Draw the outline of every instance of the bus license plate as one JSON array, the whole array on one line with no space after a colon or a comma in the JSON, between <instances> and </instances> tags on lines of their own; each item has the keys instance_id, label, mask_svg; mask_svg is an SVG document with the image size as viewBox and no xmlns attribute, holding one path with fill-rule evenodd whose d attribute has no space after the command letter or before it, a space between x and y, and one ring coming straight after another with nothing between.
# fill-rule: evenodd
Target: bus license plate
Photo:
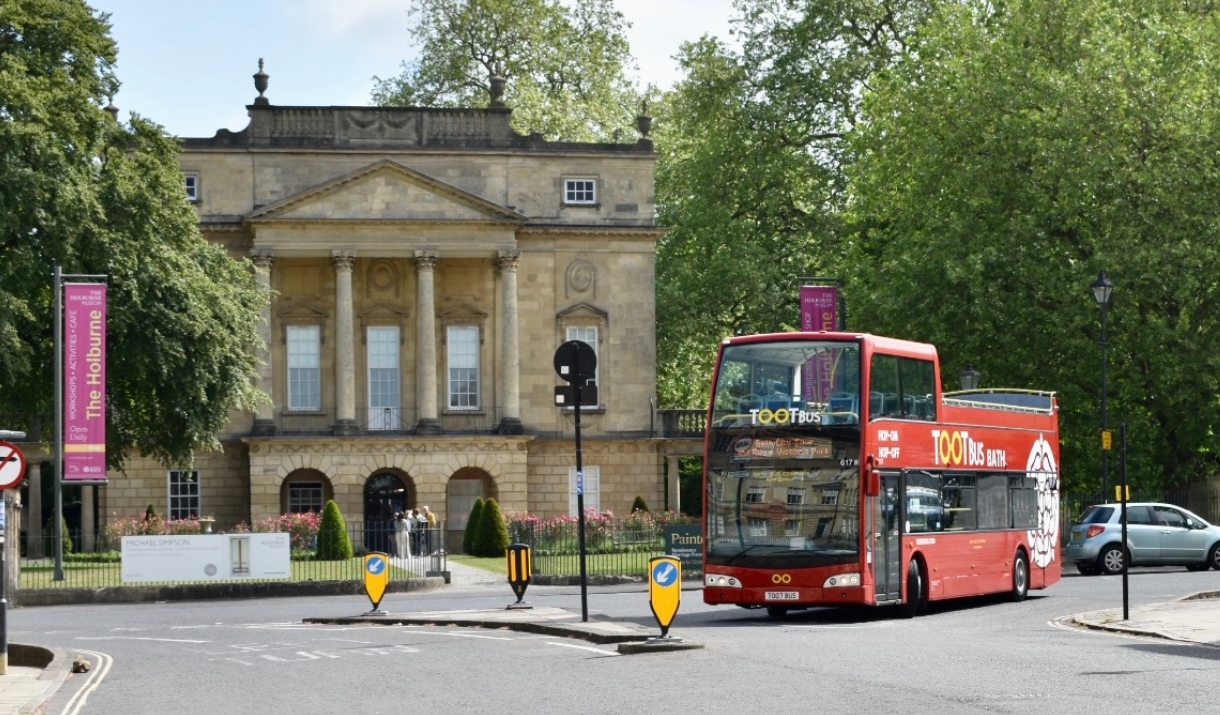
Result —
<instances>
[{"instance_id":1,"label":"bus license plate","mask_svg":"<svg viewBox=\"0 0 1220 715\"><path fill-rule=\"evenodd\" d=\"M769 591L765 593L765 600L790 600L794 601L799 599L799 593L792 591Z\"/></svg>"}]
</instances>

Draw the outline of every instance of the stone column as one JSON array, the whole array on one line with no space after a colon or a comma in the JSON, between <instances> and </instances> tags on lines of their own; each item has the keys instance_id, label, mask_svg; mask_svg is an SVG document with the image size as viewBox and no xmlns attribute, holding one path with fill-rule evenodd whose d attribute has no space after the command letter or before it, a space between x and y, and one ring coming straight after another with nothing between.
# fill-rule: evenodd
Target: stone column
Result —
<instances>
[{"instance_id":1,"label":"stone column","mask_svg":"<svg viewBox=\"0 0 1220 715\"><path fill-rule=\"evenodd\" d=\"M338 435L350 435L358 431L355 416L355 375L352 273L355 261L355 251L337 249L332 251L336 282L336 337L335 341L336 367L336 402L337 412L334 433Z\"/></svg>"},{"instance_id":2,"label":"stone column","mask_svg":"<svg viewBox=\"0 0 1220 715\"><path fill-rule=\"evenodd\" d=\"M92 485L81 485L81 527L82 543L78 549L83 552L89 553L94 551L95 541L95 531L94 504L96 487Z\"/></svg>"},{"instance_id":3,"label":"stone column","mask_svg":"<svg viewBox=\"0 0 1220 715\"><path fill-rule=\"evenodd\" d=\"M256 275L260 288L268 300L261 309L260 335L263 345L257 352L257 387L265 393L269 398L273 398L274 382L274 374L272 360L271 289L271 270L273 259L273 252L269 249L256 249L252 254L252 259L256 269ZM273 435L276 431L274 416L274 401L259 404L253 426L252 433L257 436Z\"/></svg>"},{"instance_id":4,"label":"stone column","mask_svg":"<svg viewBox=\"0 0 1220 715\"><path fill-rule=\"evenodd\" d=\"M519 251L499 251L498 266L501 274L503 295L502 300L503 310L501 368L500 380L503 398L502 405L503 412L499 428L500 434L522 434L523 427L520 417L520 390L519 331L517 285L517 269L520 256Z\"/></svg>"},{"instance_id":5,"label":"stone column","mask_svg":"<svg viewBox=\"0 0 1220 715\"><path fill-rule=\"evenodd\" d=\"M27 537L27 553L30 558L42 558L46 552L43 539L41 470L41 462L37 460L30 460L27 467L28 494L26 519Z\"/></svg>"},{"instance_id":6,"label":"stone column","mask_svg":"<svg viewBox=\"0 0 1220 715\"><path fill-rule=\"evenodd\" d=\"M677 513L681 512L680 503L680 469L679 467L680 457L676 456L667 456L667 463L668 505L668 510Z\"/></svg>"},{"instance_id":7,"label":"stone column","mask_svg":"<svg viewBox=\"0 0 1220 715\"><path fill-rule=\"evenodd\" d=\"M434 276L438 253L431 251L415 251L415 258L417 269L417 361L417 406L419 417L416 427L417 434L439 434L437 371L436 328L436 313L434 289Z\"/></svg>"}]
</instances>

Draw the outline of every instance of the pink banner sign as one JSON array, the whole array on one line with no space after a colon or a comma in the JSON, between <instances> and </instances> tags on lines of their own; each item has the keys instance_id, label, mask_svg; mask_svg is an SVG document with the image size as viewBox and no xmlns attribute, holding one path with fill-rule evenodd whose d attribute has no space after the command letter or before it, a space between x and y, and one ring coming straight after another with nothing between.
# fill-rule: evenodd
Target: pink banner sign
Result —
<instances>
[{"instance_id":1,"label":"pink banner sign","mask_svg":"<svg viewBox=\"0 0 1220 715\"><path fill-rule=\"evenodd\" d=\"M63 449L65 482L106 482L106 323L107 319L106 286L101 284L64 284L64 422Z\"/></svg>"},{"instance_id":2,"label":"pink banner sign","mask_svg":"<svg viewBox=\"0 0 1220 715\"><path fill-rule=\"evenodd\" d=\"M838 305L837 288L833 286L802 286L800 290L801 316L802 331L810 332L823 331L836 331L838 324ZM833 388L832 382L834 363L834 357L828 351L810 360L804 371L803 386L806 400L819 403L827 403Z\"/></svg>"}]
</instances>

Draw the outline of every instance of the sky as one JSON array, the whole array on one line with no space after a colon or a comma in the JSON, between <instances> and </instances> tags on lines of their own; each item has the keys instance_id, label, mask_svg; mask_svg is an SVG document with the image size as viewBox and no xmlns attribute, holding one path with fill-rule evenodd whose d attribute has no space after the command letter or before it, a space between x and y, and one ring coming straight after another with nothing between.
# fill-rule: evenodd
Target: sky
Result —
<instances>
[{"instance_id":1,"label":"sky","mask_svg":"<svg viewBox=\"0 0 1220 715\"><path fill-rule=\"evenodd\" d=\"M408 31L410 0L210 0L206 2L175 0L88 0L93 9L108 14L119 51L116 73L123 86L113 100L124 122L132 111L163 126L171 134L181 137L211 137L221 128L239 131L248 125L247 107L257 95L252 78L262 57L270 80L266 95L273 105L369 105L374 76L388 78L401 74L401 63L409 58ZM668 88L681 77L674 57L681 43L708 34L729 40L732 0L616 0L616 7L632 25L627 35L639 67L638 80Z\"/></svg>"}]
</instances>

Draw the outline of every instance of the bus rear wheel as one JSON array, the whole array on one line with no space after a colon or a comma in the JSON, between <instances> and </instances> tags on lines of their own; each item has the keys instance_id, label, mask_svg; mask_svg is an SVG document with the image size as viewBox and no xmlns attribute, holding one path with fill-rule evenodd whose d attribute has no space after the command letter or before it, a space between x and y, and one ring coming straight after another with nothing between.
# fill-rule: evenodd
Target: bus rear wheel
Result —
<instances>
[{"instance_id":1,"label":"bus rear wheel","mask_svg":"<svg viewBox=\"0 0 1220 715\"><path fill-rule=\"evenodd\" d=\"M1028 560L1024 553L1019 552L1014 562L1012 578L1012 588L1011 597L1014 602L1021 602L1027 597L1029 589L1029 573Z\"/></svg>"},{"instance_id":2,"label":"bus rear wheel","mask_svg":"<svg viewBox=\"0 0 1220 715\"><path fill-rule=\"evenodd\" d=\"M926 594L923 584L922 573L917 562L913 558L909 566L906 587L906 596L901 607L903 618L911 618L926 610Z\"/></svg>"}]
</instances>

